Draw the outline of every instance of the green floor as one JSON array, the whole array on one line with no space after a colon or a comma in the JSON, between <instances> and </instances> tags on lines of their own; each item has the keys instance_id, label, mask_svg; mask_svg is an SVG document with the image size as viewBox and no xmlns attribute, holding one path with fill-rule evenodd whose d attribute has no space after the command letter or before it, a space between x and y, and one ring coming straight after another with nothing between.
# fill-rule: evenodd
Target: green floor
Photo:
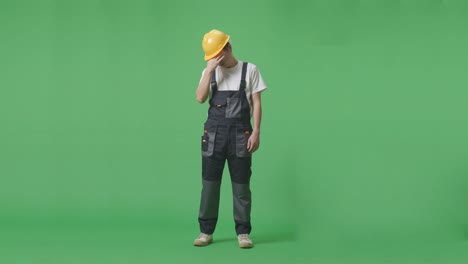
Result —
<instances>
[{"instance_id":1,"label":"green floor","mask_svg":"<svg viewBox=\"0 0 468 264\"><path fill-rule=\"evenodd\" d=\"M428 263L453 264L457 263L465 264L468 259L468 239L462 237L458 240L425 241L415 238L407 241L399 240L388 241L382 240L362 241L334 241L310 237L301 239L297 234L285 232L281 233L261 227L251 236L255 243L254 249L238 249L235 236L227 225L221 225L215 236L215 242L208 247L200 248L190 245L197 233L193 226L186 224L177 225L173 223L165 226L152 226L148 224L132 225L109 225L99 224L79 225L29 226L1 227L0 263L21 264L43 263L48 264L79 264L176 263L344 263L373 263L406 263L411 264Z\"/></svg>"}]
</instances>

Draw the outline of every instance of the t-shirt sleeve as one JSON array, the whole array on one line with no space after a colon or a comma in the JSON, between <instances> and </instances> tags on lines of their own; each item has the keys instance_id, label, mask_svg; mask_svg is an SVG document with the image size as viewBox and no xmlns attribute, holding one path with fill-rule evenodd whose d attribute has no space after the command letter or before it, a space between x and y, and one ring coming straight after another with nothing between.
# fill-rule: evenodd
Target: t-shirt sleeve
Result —
<instances>
[{"instance_id":1,"label":"t-shirt sleeve","mask_svg":"<svg viewBox=\"0 0 468 264\"><path fill-rule=\"evenodd\" d=\"M250 83L252 94L264 91L267 87L260 73L255 65L253 65L250 75Z\"/></svg>"}]
</instances>

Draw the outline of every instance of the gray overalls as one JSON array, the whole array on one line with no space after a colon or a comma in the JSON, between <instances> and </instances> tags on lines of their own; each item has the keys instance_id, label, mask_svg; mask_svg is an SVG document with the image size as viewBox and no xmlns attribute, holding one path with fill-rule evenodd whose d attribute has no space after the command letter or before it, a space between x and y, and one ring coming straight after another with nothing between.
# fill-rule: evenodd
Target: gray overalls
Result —
<instances>
[{"instance_id":1,"label":"gray overalls","mask_svg":"<svg viewBox=\"0 0 468 264\"><path fill-rule=\"evenodd\" d=\"M248 62L243 62L242 73L239 91L218 91L215 70L211 77L212 96L209 102L208 118L204 125L204 133L202 137L202 181L203 185L199 213L200 232L208 234L214 233L218 217L221 180L226 158L228 163L231 179L233 195L235 228L237 234L249 234L251 230L250 214L251 210L251 193L250 189L251 165L251 154L247 150L247 143L253 128L250 123L250 107L245 93L246 83L245 79Z\"/></svg>"}]
</instances>

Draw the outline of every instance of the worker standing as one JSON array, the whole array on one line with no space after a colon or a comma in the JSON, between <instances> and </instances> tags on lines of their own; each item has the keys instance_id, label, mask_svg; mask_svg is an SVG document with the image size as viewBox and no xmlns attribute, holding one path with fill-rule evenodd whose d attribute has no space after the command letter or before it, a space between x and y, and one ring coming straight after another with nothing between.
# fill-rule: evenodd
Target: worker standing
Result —
<instances>
[{"instance_id":1,"label":"worker standing","mask_svg":"<svg viewBox=\"0 0 468 264\"><path fill-rule=\"evenodd\" d=\"M223 170L227 159L232 184L234 215L235 228L240 248L250 248L254 246L249 236L252 228L251 223L251 193L250 186L252 155L259 147L260 139L260 128L262 115L261 98L261 92L265 90L266 86L256 66L251 63L238 61L233 55L230 41L230 36L218 30L212 30L204 35L202 45L207 63L196 92L198 102L203 103L209 98L208 118L204 125L204 131L201 139L202 151L202 185L201 200L198 219L201 233L194 241L194 246L205 246L213 242L213 237L218 217L221 181ZM252 116L254 121L254 126L250 125Z\"/></svg>"}]
</instances>

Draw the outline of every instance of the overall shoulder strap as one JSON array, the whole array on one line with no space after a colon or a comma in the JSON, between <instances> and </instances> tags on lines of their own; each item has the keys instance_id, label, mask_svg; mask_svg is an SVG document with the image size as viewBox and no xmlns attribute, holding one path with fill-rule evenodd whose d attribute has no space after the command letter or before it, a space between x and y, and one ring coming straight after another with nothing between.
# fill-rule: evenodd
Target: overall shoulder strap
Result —
<instances>
[{"instance_id":1,"label":"overall shoulder strap","mask_svg":"<svg viewBox=\"0 0 468 264\"><path fill-rule=\"evenodd\" d=\"M243 62L242 71L240 86L240 90L245 90L246 86L246 74L248 62Z\"/></svg>"},{"instance_id":2,"label":"overall shoulder strap","mask_svg":"<svg viewBox=\"0 0 468 264\"><path fill-rule=\"evenodd\" d=\"M216 73L216 69L214 69L211 76L211 80L210 85L211 85L212 95L212 97L217 90Z\"/></svg>"}]
</instances>

